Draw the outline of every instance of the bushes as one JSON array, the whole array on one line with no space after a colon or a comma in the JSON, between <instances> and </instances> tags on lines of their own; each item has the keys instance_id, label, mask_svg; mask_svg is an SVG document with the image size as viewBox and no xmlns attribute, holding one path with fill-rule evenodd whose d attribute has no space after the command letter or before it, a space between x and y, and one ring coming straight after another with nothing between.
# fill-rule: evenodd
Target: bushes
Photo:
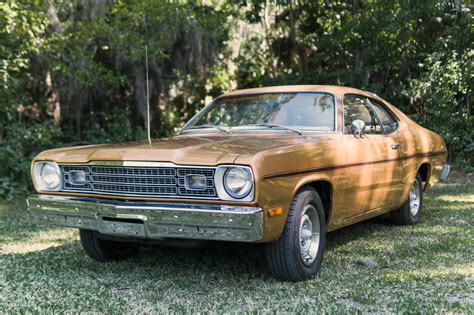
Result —
<instances>
[{"instance_id":1,"label":"bushes","mask_svg":"<svg viewBox=\"0 0 474 315\"><path fill-rule=\"evenodd\" d=\"M108 143L145 139L146 98L145 93L144 44L148 45L150 60L150 82L153 138L169 136L201 107L205 100L229 89L281 84L331 84L352 86L374 92L397 106L422 125L444 136L457 163L464 167L472 167L474 162L473 121L471 106L473 59L472 45L474 41L471 12L456 1L444 0L397 1L389 0L328 1L320 0L287 3L256 0L241 1L227 0L206 5L201 3L138 0L130 2L76 2L72 4L59 1L8 1L0 6L0 197L26 191L31 185L29 177L29 162L35 154L47 148L82 143Z\"/></svg>"},{"instance_id":2,"label":"bushes","mask_svg":"<svg viewBox=\"0 0 474 315\"><path fill-rule=\"evenodd\" d=\"M36 90L32 88L36 80L33 64L43 47L44 34L47 24L45 16L34 2L27 4L21 4L14 1L0 3L0 197L10 198L19 193L24 193L31 186L28 174L29 166L29 159L40 150L57 144L55 140L60 132L59 127L47 119L43 121L36 113L37 106L33 105L31 95L36 94ZM25 107L32 118L28 123L24 122Z\"/></svg>"},{"instance_id":3,"label":"bushes","mask_svg":"<svg viewBox=\"0 0 474 315\"><path fill-rule=\"evenodd\" d=\"M0 196L9 199L16 195L26 193L32 186L29 172L31 159L38 153L44 150L61 145L62 130L52 121L46 121L44 122L36 122L25 125L11 125L6 134L6 141L0 144L0 161L3 161L0 165Z\"/></svg>"},{"instance_id":4,"label":"bushes","mask_svg":"<svg viewBox=\"0 0 474 315\"><path fill-rule=\"evenodd\" d=\"M446 51L436 52L428 56L420 67L421 73L420 77L410 81L410 86L407 90L407 94L411 96L414 103L418 104L418 109L413 118L426 127L442 135L446 141L454 162L462 166L461 162L465 162L464 168L474 167L474 122L474 118L470 112L470 95L472 88L468 79L463 77L466 65L460 57L458 52L446 49ZM474 56L473 52L465 52L465 56L471 60Z\"/></svg>"}]
</instances>

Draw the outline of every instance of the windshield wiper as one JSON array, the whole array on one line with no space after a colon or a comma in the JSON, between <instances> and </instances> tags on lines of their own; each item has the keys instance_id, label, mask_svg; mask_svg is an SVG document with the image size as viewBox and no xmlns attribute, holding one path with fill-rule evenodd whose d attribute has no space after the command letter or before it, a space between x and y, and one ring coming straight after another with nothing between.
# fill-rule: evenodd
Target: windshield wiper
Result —
<instances>
[{"instance_id":1,"label":"windshield wiper","mask_svg":"<svg viewBox=\"0 0 474 315\"><path fill-rule=\"evenodd\" d=\"M302 131L301 130L288 127L276 124L262 123L260 124L256 124L253 126L261 126L271 128L280 128L282 129L291 131L296 133L300 135L302 135Z\"/></svg>"},{"instance_id":2,"label":"windshield wiper","mask_svg":"<svg viewBox=\"0 0 474 315\"><path fill-rule=\"evenodd\" d=\"M211 128L217 129L217 130L225 132L229 134L230 134L230 131L222 127L216 125L208 124L201 124L203 125L192 126L187 128L185 128L189 130L194 129Z\"/></svg>"}]
</instances>

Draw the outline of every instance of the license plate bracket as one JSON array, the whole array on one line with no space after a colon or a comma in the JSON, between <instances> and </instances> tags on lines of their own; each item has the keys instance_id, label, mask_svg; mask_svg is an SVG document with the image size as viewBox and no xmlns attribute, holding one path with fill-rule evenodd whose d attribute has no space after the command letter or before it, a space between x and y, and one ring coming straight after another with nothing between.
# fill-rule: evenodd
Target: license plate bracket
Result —
<instances>
[{"instance_id":1,"label":"license plate bracket","mask_svg":"<svg viewBox=\"0 0 474 315\"><path fill-rule=\"evenodd\" d=\"M97 220L97 228L99 233L111 235L130 236L142 238L146 238L145 223L141 220L131 219L129 220L121 218L99 217Z\"/></svg>"}]
</instances>

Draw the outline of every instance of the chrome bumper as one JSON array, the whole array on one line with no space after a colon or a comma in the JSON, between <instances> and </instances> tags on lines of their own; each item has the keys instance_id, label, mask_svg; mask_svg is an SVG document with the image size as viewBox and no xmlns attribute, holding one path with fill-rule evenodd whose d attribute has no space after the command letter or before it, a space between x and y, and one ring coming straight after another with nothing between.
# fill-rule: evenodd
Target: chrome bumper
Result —
<instances>
[{"instance_id":1,"label":"chrome bumper","mask_svg":"<svg viewBox=\"0 0 474 315\"><path fill-rule=\"evenodd\" d=\"M443 167L441 172L439 176L439 180L442 181L447 181L448 177L449 177L450 171L451 168L449 164L445 164Z\"/></svg>"},{"instance_id":2,"label":"chrome bumper","mask_svg":"<svg viewBox=\"0 0 474 315\"><path fill-rule=\"evenodd\" d=\"M261 208L252 207L189 203L140 202L108 200L96 198L86 198L43 195L34 195L27 199L29 210L38 222L97 231L102 234L127 237L150 239L158 239L175 238L251 242L260 241L263 237L263 212Z\"/></svg>"}]
</instances>

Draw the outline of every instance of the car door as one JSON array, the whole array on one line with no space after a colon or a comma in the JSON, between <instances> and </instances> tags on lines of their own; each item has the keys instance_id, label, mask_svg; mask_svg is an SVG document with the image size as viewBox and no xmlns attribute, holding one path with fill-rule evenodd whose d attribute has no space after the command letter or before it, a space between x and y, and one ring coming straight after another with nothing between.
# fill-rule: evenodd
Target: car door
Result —
<instances>
[{"instance_id":1,"label":"car door","mask_svg":"<svg viewBox=\"0 0 474 315\"><path fill-rule=\"evenodd\" d=\"M403 182L403 179L405 175L404 169L403 154L404 146L406 146L406 139L402 139L402 137L398 130L399 125L395 117L382 102L372 98L368 98L368 100L372 106L379 121L382 125L385 134L385 138L392 150L393 158L397 157L397 161L393 162L397 168L398 173L396 178L393 181L391 187L391 195L394 200L399 200L405 186Z\"/></svg>"},{"instance_id":2,"label":"car door","mask_svg":"<svg viewBox=\"0 0 474 315\"><path fill-rule=\"evenodd\" d=\"M347 192L346 200L352 201L345 217L351 217L379 209L390 207L396 195L396 190L401 179L401 172L399 156L399 141L386 131L374 106L368 98L361 95L350 94L344 96L343 102L344 112L344 144L346 148L349 171L350 188ZM354 136L351 131L351 124L356 120L363 120L366 129L361 137Z\"/></svg>"}]
</instances>

